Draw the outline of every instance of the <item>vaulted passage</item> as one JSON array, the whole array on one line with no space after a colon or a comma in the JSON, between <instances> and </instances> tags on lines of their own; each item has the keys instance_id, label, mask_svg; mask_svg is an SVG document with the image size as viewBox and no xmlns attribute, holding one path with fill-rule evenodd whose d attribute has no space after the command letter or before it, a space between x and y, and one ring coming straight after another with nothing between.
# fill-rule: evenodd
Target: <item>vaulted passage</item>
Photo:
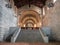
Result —
<instances>
[{"instance_id":1,"label":"vaulted passage","mask_svg":"<svg viewBox=\"0 0 60 45\"><path fill-rule=\"evenodd\" d=\"M36 11L30 10L26 10L28 11L22 11L22 14L20 15L18 24L21 24L18 26L23 27L40 27L41 25L40 26L41 20L40 16Z\"/></svg>"},{"instance_id":2,"label":"vaulted passage","mask_svg":"<svg viewBox=\"0 0 60 45\"><path fill-rule=\"evenodd\" d=\"M0 42L13 42L11 43L19 42L19 43L23 42L26 43L24 42L29 43L34 43L36 42L39 43L37 42L41 43L39 42L45 43L49 43L51 41L60 41L60 7L59 3L60 5L60 0L0 0ZM19 45L21 45L20 43Z\"/></svg>"}]
</instances>

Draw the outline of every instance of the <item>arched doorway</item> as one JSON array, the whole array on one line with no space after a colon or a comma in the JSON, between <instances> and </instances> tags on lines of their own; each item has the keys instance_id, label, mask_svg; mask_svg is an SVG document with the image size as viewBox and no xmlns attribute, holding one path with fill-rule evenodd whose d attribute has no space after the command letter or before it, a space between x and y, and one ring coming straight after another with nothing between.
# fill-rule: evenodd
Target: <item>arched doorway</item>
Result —
<instances>
[{"instance_id":1,"label":"arched doorway","mask_svg":"<svg viewBox=\"0 0 60 45\"><path fill-rule=\"evenodd\" d=\"M18 26L23 27L41 27L40 23L41 25L41 20L40 16L36 11L32 10L25 10L27 11L22 11L22 12L19 18L19 22L17 22L21 25Z\"/></svg>"}]
</instances>

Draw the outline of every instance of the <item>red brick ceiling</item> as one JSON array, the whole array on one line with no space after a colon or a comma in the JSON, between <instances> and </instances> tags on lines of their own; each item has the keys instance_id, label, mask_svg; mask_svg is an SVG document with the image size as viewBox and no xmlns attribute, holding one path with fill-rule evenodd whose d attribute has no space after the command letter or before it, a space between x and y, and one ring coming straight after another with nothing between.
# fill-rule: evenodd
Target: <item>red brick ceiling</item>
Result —
<instances>
[{"instance_id":1,"label":"red brick ceiling","mask_svg":"<svg viewBox=\"0 0 60 45\"><path fill-rule=\"evenodd\" d=\"M25 5L30 5L28 6L33 5L40 7L40 8L44 6L46 1L47 0L14 0L15 5L19 8Z\"/></svg>"}]
</instances>

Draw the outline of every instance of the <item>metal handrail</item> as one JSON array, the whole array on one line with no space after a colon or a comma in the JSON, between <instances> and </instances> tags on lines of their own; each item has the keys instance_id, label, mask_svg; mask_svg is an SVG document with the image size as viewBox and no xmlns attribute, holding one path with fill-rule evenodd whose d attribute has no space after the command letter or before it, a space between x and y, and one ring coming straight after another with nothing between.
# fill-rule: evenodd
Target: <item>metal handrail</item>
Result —
<instances>
[{"instance_id":1,"label":"metal handrail","mask_svg":"<svg viewBox=\"0 0 60 45\"><path fill-rule=\"evenodd\" d=\"M21 30L21 27L19 30L15 31L15 32L11 38L11 42L15 43L13 42L15 42L17 37L19 34Z\"/></svg>"}]
</instances>

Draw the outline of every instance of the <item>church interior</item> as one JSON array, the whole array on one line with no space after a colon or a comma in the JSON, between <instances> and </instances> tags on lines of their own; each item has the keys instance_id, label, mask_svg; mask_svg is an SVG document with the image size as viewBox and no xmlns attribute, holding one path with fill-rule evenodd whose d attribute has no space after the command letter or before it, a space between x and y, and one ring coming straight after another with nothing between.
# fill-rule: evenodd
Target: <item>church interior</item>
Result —
<instances>
[{"instance_id":1,"label":"church interior","mask_svg":"<svg viewBox=\"0 0 60 45\"><path fill-rule=\"evenodd\" d=\"M0 45L60 45L60 0L0 0Z\"/></svg>"}]
</instances>

